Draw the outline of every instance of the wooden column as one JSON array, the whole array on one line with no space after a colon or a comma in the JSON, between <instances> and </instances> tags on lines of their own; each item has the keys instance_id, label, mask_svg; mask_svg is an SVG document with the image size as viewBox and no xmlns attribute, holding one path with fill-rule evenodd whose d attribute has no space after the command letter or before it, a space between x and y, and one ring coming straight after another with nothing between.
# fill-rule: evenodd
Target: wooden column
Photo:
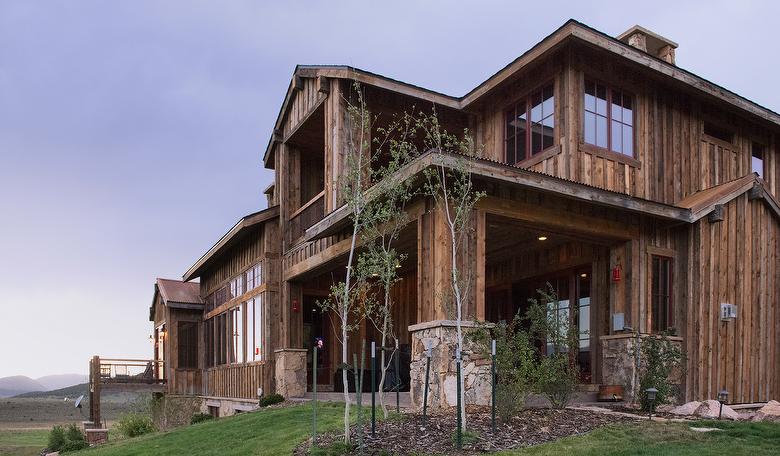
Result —
<instances>
[{"instance_id":1,"label":"wooden column","mask_svg":"<svg viewBox=\"0 0 780 456\"><path fill-rule=\"evenodd\" d=\"M456 315L451 284L452 265L451 238L445 215L432 201L428 201L425 213L418 218L418 304L417 321L421 323L436 320L454 319ZM459 271L469 281L463 303L462 316L464 320L485 319L485 233L486 227L484 211L475 209L461 247Z\"/></svg>"},{"instance_id":2,"label":"wooden column","mask_svg":"<svg viewBox=\"0 0 780 456\"><path fill-rule=\"evenodd\" d=\"M100 398L100 356L94 355L90 362L90 390L89 394L90 404L90 420L96 428L101 427Z\"/></svg>"}]
</instances>

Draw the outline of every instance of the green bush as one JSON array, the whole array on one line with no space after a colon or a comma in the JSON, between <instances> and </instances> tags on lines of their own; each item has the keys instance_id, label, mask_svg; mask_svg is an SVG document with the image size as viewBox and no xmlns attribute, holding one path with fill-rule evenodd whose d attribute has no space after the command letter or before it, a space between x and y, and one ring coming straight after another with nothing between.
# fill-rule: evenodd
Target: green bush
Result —
<instances>
[{"instance_id":1,"label":"green bush","mask_svg":"<svg viewBox=\"0 0 780 456\"><path fill-rule=\"evenodd\" d=\"M214 418L213 415L206 413L197 413L191 416L190 424L194 424L202 422L211 420Z\"/></svg>"},{"instance_id":2,"label":"green bush","mask_svg":"<svg viewBox=\"0 0 780 456\"><path fill-rule=\"evenodd\" d=\"M62 426L54 426L52 430L50 431L48 439L48 450L53 452L56 451L65 453L64 452L80 450L89 447L82 432L76 424L71 424L63 428Z\"/></svg>"},{"instance_id":3,"label":"green bush","mask_svg":"<svg viewBox=\"0 0 780 456\"><path fill-rule=\"evenodd\" d=\"M641 338L639 346L641 362L639 371L639 383L640 402L642 410L649 411L655 406L668 403L674 398L675 386L670 378L676 369L684 370L686 358L679 345L668 338L674 331L668 331L656 336ZM652 387L658 390L654 404L647 399L645 390Z\"/></svg>"},{"instance_id":4,"label":"green bush","mask_svg":"<svg viewBox=\"0 0 780 456\"><path fill-rule=\"evenodd\" d=\"M284 397L282 395L274 393L267 396L262 397L259 401L259 406L264 407L275 404L280 403L284 401Z\"/></svg>"},{"instance_id":5,"label":"green bush","mask_svg":"<svg viewBox=\"0 0 780 456\"><path fill-rule=\"evenodd\" d=\"M62 426L57 425L52 428L49 434L48 439L48 449L53 452L60 451L63 447L65 443L65 432Z\"/></svg>"},{"instance_id":6,"label":"green bush","mask_svg":"<svg viewBox=\"0 0 780 456\"><path fill-rule=\"evenodd\" d=\"M127 413L120 418L117 426L120 433L129 438L147 434L155 431L156 429L151 417L147 414L135 413Z\"/></svg>"}]
</instances>

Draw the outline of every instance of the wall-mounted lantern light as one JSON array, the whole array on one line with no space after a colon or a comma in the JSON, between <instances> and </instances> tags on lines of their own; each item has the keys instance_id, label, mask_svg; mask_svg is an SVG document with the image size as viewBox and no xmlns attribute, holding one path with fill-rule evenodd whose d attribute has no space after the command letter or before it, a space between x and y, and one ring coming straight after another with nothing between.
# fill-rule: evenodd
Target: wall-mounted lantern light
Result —
<instances>
[{"instance_id":1,"label":"wall-mounted lantern light","mask_svg":"<svg viewBox=\"0 0 780 456\"><path fill-rule=\"evenodd\" d=\"M612 281L615 282L620 282L621 280L621 265L619 264L612 269Z\"/></svg>"}]
</instances>

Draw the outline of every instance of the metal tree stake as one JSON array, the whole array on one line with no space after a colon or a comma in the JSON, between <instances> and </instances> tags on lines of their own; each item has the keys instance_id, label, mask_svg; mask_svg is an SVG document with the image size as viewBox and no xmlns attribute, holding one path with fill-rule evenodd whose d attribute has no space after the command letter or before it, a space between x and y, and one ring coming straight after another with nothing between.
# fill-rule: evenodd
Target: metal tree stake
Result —
<instances>
[{"instance_id":1,"label":"metal tree stake","mask_svg":"<svg viewBox=\"0 0 780 456\"><path fill-rule=\"evenodd\" d=\"M426 363L426 369L425 380L424 393L423 416L423 426L425 426L427 419L427 400L429 388L429 382L430 368L432 353L432 347L428 346L426 350L426 354L427 358Z\"/></svg>"},{"instance_id":2,"label":"metal tree stake","mask_svg":"<svg viewBox=\"0 0 780 456\"><path fill-rule=\"evenodd\" d=\"M496 431L496 341L494 338L491 345L492 361L492 401L491 420L491 424L493 433L497 432Z\"/></svg>"},{"instance_id":3,"label":"metal tree stake","mask_svg":"<svg viewBox=\"0 0 780 456\"><path fill-rule=\"evenodd\" d=\"M371 418L371 431L372 437L375 436L375 380L376 358L376 345L374 340L371 343L371 407L372 411Z\"/></svg>"},{"instance_id":4,"label":"metal tree stake","mask_svg":"<svg viewBox=\"0 0 780 456\"><path fill-rule=\"evenodd\" d=\"M462 446L462 437L461 398L461 385L460 381L461 375L461 363L460 348L456 348L456 372L457 394L457 403L456 408L457 418L456 441L456 446L457 450L461 450Z\"/></svg>"}]
</instances>

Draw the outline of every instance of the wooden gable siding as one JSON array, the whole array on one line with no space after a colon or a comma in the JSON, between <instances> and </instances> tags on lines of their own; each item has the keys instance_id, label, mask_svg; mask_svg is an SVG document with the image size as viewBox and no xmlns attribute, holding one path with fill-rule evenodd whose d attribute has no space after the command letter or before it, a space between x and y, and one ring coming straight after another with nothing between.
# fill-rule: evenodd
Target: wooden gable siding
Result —
<instances>
[{"instance_id":1,"label":"wooden gable siding","mask_svg":"<svg viewBox=\"0 0 780 456\"><path fill-rule=\"evenodd\" d=\"M266 241L264 233L268 226L273 225L273 220L262 228L253 231L234 245L221 255L217 263L206 271L201 278L201 294L204 298L237 275L266 257Z\"/></svg>"},{"instance_id":2,"label":"wooden gable siding","mask_svg":"<svg viewBox=\"0 0 780 456\"><path fill-rule=\"evenodd\" d=\"M691 278L690 305L686 308L688 365L687 397L714 397L724 387L730 392L730 400L736 403L766 401L776 397L780 391L778 336L780 325L780 292L777 285L780 281L780 243L780 225L761 200L750 200L746 193L724 207L724 221L715 223L702 219L690 228L690 267L687 272ZM737 319L727 322L720 322L720 303L729 303L738 305Z\"/></svg>"},{"instance_id":3,"label":"wooden gable siding","mask_svg":"<svg viewBox=\"0 0 780 456\"><path fill-rule=\"evenodd\" d=\"M765 179L774 196L780 191L780 160L777 143L778 129L712 105L687 89L667 85L647 77L645 73L583 46L571 46L552 55L532 69L517 76L514 82L496 90L475 113L475 140L484 147L484 156L493 160L504 162L504 111L514 101L549 81L555 81L555 105L556 121L555 146L519 165L531 170L634 196L669 204L673 204L693 193L743 176L751 171L751 145L754 140L765 146ZM635 156L628 157L583 143L583 84L586 76L631 92L635 98ZM705 119L735 130L734 141L730 144L702 134Z\"/></svg>"}]
</instances>

